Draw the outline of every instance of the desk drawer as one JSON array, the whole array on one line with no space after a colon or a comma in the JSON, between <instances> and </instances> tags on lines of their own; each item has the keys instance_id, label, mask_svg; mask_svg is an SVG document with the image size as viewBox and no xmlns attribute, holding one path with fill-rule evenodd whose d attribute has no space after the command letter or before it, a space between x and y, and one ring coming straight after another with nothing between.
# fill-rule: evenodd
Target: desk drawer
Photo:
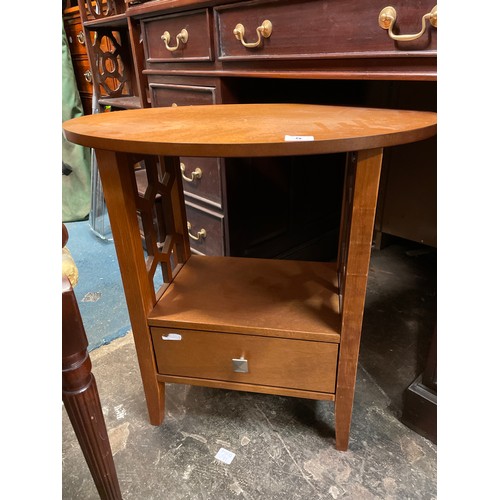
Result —
<instances>
[{"instance_id":1,"label":"desk drawer","mask_svg":"<svg viewBox=\"0 0 500 500\"><path fill-rule=\"evenodd\" d=\"M90 67L90 62L86 59L73 59L74 72L77 84L77 86L79 91L88 92L92 94L93 90L93 76Z\"/></svg>"},{"instance_id":2,"label":"desk drawer","mask_svg":"<svg viewBox=\"0 0 500 500\"><path fill-rule=\"evenodd\" d=\"M189 196L214 206L220 210L222 207L222 194L220 165L221 159L217 158L187 157L180 157L184 192Z\"/></svg>"},{"instance_id":3,"label":"desk drawer","mask_svg":"<svg viewBox=\"0 0 500 500\"><path fill-rule=\"evenodd\" d=\"M165 107L191 105L211 105L216 104L216 87L187 85L163 83L150 83L151 101L153 107Z\"/></svg>"},{"instance_id":4,"label":"desk drawer","mask_svg":"<svg viewBox=\"0 0 500 500\"><path fill-rule=\"evenodd\" d=\"M181 157L181 162L185 168L183 175L183 187L185 192L192 196L218 208L222 208L222 196L220 170L221 159L215 158L187 158ZM160 107L192 105L211 105L217 102L216 88L211 86L200 86L165 83L150 83L152 107Z\"/></svg>"},{"instance_id":5,"label":"desk drawer","mask_svg":"<svg viewBox=\"0 0 500 500\"><path fill-rule=\"evenodd\" d=\"M189 241L191 249L198 254L214 256L224 256L224 218L221 214L204 209L186 201L186 213L189 230Z\"/></svg>"},{"instance_id":6,"label":"desk drawer","mask_svg":"<svg viewBox=\"0 0 500 500\"><path fill-rule=\"evenodd\" d=\"M338 344L322 342L273 338L259 336L151 327L151 331L159 373L164 375L181 376L223 381L254 384L331 393L335 393L335 384L338 350ZM247 372L236 372L232 359L245 358L247 363L234 363Z\"/></svg>"},{"instance_id":7,"label":"desk drawer","mask_svg":"<svg viewBox=\"0 0 500 500\"><path fill-rule=\"evenodd\" d=\"M427 30L418 40L406 42L396 42L388 36L388 32L379 26L378 20L381 10L388 5L386 0L363 0L356 2L349 0L338 0L334 2L325 0L293 1L286 2L248 2L215 8L219 42L218 57L223 60L262 59L283 59L351 57L387 57L399 55L403 52L436 51L437 30L427 22ZM418 33L422 26L422 16L434 8L435 1L423 0L419 1L399 0L394 5L397 12L396 29L401 33ZM244 25L244 42L253 43L258 41L257 29L266 19L272 23L272 31L268 38L263 37L260 45L253 48L246 48L235 36L233 31L238 24Z\"/></svg>"},{"instance_id":8,"label":"desk drawer","mask_svg":"<svg viewBox=\"0 0 500 500\"><path fill-rule=\"evenodd\" d=\"M81 55L87 57L86 46L86 41L84 31L81 23L76 23L70 24L66 27L66 33L71 54L74 55Z\"/></svg>"},{"instance_id":9,"label":"desk drawer","mask_svg":"<svg viewBox=\"0 0 500 500\"><path fill-rule=\"evenodd\" d=\"M169 15L141 21L146 63L159 63L199 61L213 61L210 18L208 10L203 10L188 13ZM188 38L181 39L183 34ZM166 47L166 41L170 48ZM178 48L173 50L178 44ZM169 35L170 40L166 39Z\"/></svg>"}]
</instances>

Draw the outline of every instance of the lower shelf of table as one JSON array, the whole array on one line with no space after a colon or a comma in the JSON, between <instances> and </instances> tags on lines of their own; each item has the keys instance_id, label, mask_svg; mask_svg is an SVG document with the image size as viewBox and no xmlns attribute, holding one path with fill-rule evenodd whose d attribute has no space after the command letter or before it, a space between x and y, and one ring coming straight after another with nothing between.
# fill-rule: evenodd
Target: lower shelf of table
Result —
<instances>
[{"instance_id":1,"label":"lower shelf of table","mask_svg":"<svg viewBox=\"0 0 500 500\"><path fill-rule=\"evenodd\" d=\"M339 343L341 326L336 264L331 262L316 262L270 259L201 256L193 255L182 268L149 315L148 322L150 326L244 334Z\"/></svg>"},{"instance_id":2,"label":"lower shelf of table","mask_svg":"<svg viewBox=\"0 0 500 500\"><path fill-rule=\"evenodd\" d=\"M326 400L334 400L340 333L340 320L336 270L336 264L332 263L221 257L192 256L177 275L150 315L149 320L157 367L158 379L162 381ZM237 366L240 359L245 365L243 372Z\"/></svg>"}]
</instances>

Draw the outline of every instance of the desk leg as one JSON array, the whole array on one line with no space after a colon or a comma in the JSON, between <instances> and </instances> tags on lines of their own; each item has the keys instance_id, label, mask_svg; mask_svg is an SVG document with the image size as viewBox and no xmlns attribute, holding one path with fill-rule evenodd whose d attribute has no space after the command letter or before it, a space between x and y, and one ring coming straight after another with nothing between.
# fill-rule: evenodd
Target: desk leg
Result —
<instances>
[{"instance_id":1,"label":"desk leg","mask_svg":"<svg viewBox=\"0 0 500 500\"><path fill-rule=\"evenodd\" d=\"M122 498L99 396L95 379L91 371L91 361L87 351L88 343L77 302L72 288L68 280L64 276L62 295L62 399L101 499L112 500L118 500Z\"/></svg>"},{"instance_id":2,"label":"desk leg","mask_svg":"<svg viewBox=\"0 0 500 500\"><path fill-rule=\"evenodd\" d=\"M342 316L341 337L335 401L335 421L336 449L343 451L347 450L348 446L361 333L372 239L383 153L382 148L357 152L350 156L346 171L346 182L353 175L353 191L349 196L349 189L345 190L344 198L344 210L350 206L349 214L343 214L345 229L341 235L342 240L340 247L345 246L346 250L340 280L343 284L342 297Z\"/></svg>"},{"instance_id":3,"label":"desk leg","mask_svg":"<svg viewBox=\"0 0 500 500\"><path fill-rule=\"evenodd\" d=\"M96 150L96 156L109 216L125 294L146 398L150 421L154 425L160 425L164 419L165 405L165 385L156 379L156 365L152 342L147 321L147 316L155 305L156 297L148 276L138 224L135 199L136 189L134 171L127 155L103 150Z\"/></svg>"}]
</instances>

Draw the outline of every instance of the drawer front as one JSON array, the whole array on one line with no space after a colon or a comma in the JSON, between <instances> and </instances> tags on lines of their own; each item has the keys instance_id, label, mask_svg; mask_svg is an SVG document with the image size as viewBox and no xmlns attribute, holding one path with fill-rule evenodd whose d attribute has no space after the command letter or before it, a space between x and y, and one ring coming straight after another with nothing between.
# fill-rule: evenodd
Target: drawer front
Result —
<instances>
[{"instance_id":1,"label":"drawer front","mask_svg":"<svg viewBox=\"0 0 500 500\"><path fill-rule=\"evenodd\" d=\"M188 224L190 246L194 253L212 256L224 256L224 220L223 216L217 213L203 209L186 201L186 212Z\"/></svg>"},{"instance_id":2,"label":"drawer front","mask_svg":"<svg viewBox=\"0 0 500 500\"><path fill-rule=\"evenodd\" d=\"M74 71L77 83L77 86L80 91L93 93L92 74L89 61L86 59L77 59L73 61Z\"/></svg>"},{"instance_id":3,"label":"drawer front","mask_svg":"<svg viewBox=\"0 0 500 500\"><path fill-rule=\"evenodd\" d=\"M183 187L186 194L219 208L222 208L222 196L220 170L221 159L215 158L187 158L181 157L181 162L185 168L183 174ZM196 105L211 105L216 103L216 87L155 83L150 83L150 90L152 106L157 107Z\"/></svg>"},{"instance_id":4,"label":"drawer front","mask_svg":"<svg viewBox=\"0 0 500 500\"><path fill-rule=\"evenodd\" d=\"M166 107L192 105L211 105L216 103L216 89L213 87L156 83L149 83L152 107Z\"/></svg>"},{"instance_id":5,"label":"drawer front","mask_svg":"<svg viewBox=\"0 0 500 500\"><path fill-rule=\"evenodd\" d=\"M335 393L335 384L338 350L338 344L319 342L211 332L151 327L153 341L159 374L191 377L233 382L254 384L331 393ZM243 357L246 363L232 362ZM239 372L234 369L245 369L245 365L248 372Z\"/></svg>"},{"instance_id":6,"label":"drawer front","mask_svg":"<svg viewBox=\"0 0 500 500\"><path fill-rule=\"evenodd\" d=\"M87 56L86 47L86 42L84 33L83 28L81 23L69 24L71 25L66 26L66 33L71 54L78 55Z\"/></svg>"},{"instance_id":7,"label":"drawer front","mask_svg":"<svg viewBox=\"0 0 500 500\"><path fill-rule=\"evenodd\" d=\"M415 41L397 42L389 37L387 30L381 28L378 21L381 10L388 5L386 0L363 0L357 3L350 0L338 0L334 2L325 0L293 1L287 2L248 2L225 7L216 8L216 22L219 40L218 55L219 59L278 58L284 59L305 57L309 58L356 57L389 57L408 52L435 52L437 44L437 29L429 26L428 20L425 33ZM436 5L435 1L423 0L400 0L393 4L397 14L394 31L403 34L417 34L422 28L422 16L430 11ZM247 48L237 39L233 31L239 23L244 26L244 42L253 43L258 41L257 28L267 20L273 25L269 38L262 37L260 45L253 48Z\"/></svg>"},{"instance_id":8,"label":"drawer front","mask_svg":"<svg viewBox=\"0 0 500 500\"><path fill-rule=\"evenodd\" d=\"M171 15L141 21L144 44L145 56L147 63L163 63L185 61L209 61L213 60L210 17L206 9L187 14Z\"/></svg>"},{"instance_id":9,"label":"drawer front","mask_svg":"<svg viewBox=\"0 0 500 500\"><path fill-rule=\"evenodd\" d=\"M222 160L218 158L180 157L184 191L186 195L212 205L217 208L222 209L222 204L220 164Z\"/></svg>"}]
</instances>

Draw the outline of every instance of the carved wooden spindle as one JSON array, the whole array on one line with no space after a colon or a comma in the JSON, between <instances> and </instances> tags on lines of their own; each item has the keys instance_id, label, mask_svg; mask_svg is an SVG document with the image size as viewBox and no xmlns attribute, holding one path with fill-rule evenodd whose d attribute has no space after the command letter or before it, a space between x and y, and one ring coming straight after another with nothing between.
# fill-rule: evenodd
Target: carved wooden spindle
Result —
<instances>
[{"instance_id":1,"label":"carved wooden spindle","mask_svg":"<svg viewBox=\"0 0 500 500\"><path fill-rule=\"evenodd\" d=\"M122 498L97 387L95 379L91 371L92 365L87 349L88 343L77 301L69 279L63 274L62 283L62 397L65 407L100 496L104 500L117 500ZM63 248L68 240L67 231L63 224Z\"/></svg>"}]
</instances>

